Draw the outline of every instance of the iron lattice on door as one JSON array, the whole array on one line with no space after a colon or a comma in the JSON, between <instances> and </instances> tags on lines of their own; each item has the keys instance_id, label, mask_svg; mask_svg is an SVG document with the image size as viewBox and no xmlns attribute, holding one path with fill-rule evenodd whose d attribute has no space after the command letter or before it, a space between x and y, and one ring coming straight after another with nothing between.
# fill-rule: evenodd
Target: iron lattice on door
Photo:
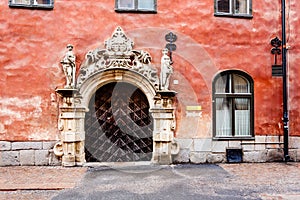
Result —
<instances>
[{"instance_id":1,"label":"iron lattice on door","mask_svg":"<svg viewBox=\"0 0 300 200\"><path fill-rule=\"evenodd\" d=\"M117 83L110 83L98 89L89 104L89 111L86 115L85 120L85 125L86 137L85 144L86 162L119 162L142 161L148 161L152 159L153 141L152 137L153 133L153 128L152 119L149 112L149 104L147 98L141 90L130 84L119 82Z\"/></svg>"}]
</instances>

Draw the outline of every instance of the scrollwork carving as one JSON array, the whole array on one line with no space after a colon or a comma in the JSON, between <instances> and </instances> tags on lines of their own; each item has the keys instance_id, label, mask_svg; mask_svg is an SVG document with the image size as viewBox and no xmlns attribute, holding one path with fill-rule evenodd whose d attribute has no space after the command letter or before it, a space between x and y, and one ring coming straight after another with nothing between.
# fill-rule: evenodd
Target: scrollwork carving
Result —
<instances>
[{"instance_id":1,"label":"scrollwork carving","mask_svg":"<svg viewBox=\"0 0 300 200\"><path fill-rule=\"evenodd\" d=\"M156 69L152 67L151 62L151 57L149 53L145 51L141 50L133 50L134 42L126 36L122 29L119 26L113 34L112 37L105 42L106 49L96 49L87 53L85 62L82 64L79 75L77 81L77 87L80 87L85 80L97 73L104 70L109 69L118 69L118 68L131 70L137 72L149 80L154 86L154 87L158 87L159 83L158 77Z\"/></svg>"}]
</instances>

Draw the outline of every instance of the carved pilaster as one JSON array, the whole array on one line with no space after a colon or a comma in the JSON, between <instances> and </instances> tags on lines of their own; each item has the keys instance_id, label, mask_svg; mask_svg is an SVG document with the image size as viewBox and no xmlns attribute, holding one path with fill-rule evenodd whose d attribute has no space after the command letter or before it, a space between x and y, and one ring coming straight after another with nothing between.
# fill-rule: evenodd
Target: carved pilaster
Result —
<instances>
[{"instance_id":1,"label":"carved pilaster","mask_svg":"<svg viewBox=\"0 0 300 200\"><path fill-rule=\"evenodd\" d=\"M154 121L154 126L153 139L154 145L153 154L153 158L152 162L160 164L168 164L172 163L172 144L174 141L174 131L176 126L175 121L175 110L173 106L173 100L176 93L173 91L161 91L157 93L155 100L155 107L150 110L152 114Z\"/></svg>"},{"instance_id":2,"label":"carved pilaster","mask_svg":"<svg viewBox=\"0 0 300 200\"><path fill-rule=\"evenodd\" d=\"M62 105L60 106L59 125L58 127L60 131L60 137L63 150L62 157L62 166L70 166L81 165L85 162L84 143L85 138L84 123L85 113L87 109L85 107L77 105L79 98L78 94L76 89L59 89L55 91L62 97L63 101Z\"/></svg>"}]
</instances>

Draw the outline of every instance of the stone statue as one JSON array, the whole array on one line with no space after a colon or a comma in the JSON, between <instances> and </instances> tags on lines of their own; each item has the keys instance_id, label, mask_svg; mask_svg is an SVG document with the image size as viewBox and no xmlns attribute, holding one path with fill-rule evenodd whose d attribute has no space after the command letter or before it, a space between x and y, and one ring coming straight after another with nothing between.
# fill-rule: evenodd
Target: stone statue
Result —
<instances>
[{"instance_id":1,"label":"stone statue","mask_svg":"<svg viewBox=\"0 0 300 200\"><path fill-rule=\"evenodd\" d=\"M162 52L163 54L161 60L161 65L160 82L160 89L163 90L168 90L169 88L169 82L170 76L173 72L173 67L171 65L171 60L169 56L168 55L168 49L163 49Z\"/></svg>"},{"instance_id":2,"label":"stone statue","mask_svg":"<svg viewBox=\"0 0 300 200\"><path fill-rule=\"evenodd\" d=\"M75 88L75 82L76 66L75 62L76 58L72 50L73 50L73 46L70 44L68 44L67 47L68 50L65 55L62 61L60 62L62 65L63 70L66 77L66 83L65 88Z\"/></svg>"}]
</instances>

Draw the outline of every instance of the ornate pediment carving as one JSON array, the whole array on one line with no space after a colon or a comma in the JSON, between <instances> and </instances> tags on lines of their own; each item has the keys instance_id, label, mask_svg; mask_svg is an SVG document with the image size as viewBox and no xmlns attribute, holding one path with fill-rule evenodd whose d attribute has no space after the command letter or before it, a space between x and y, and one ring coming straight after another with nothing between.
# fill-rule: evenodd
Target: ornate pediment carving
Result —
<instances>
[{"instance_id":1,"label":"ornate pediment carving","mask_svg":"<svg viewBox=\"0 0 300 200\"><path fill-rule=\"evenodd\" d=\"M126 36L121 27L117 27L111 38L105 41L105 49L97 49L90 51L86 54L86 59L82 65L80 71L77 81L77 87L80 88L83 82L95 74L100 72L104 70L113 69L125 69L134 71L140 74L146 78L152 83L154 87L158 87L159 83L158 77L156 69L152 67L151 62L151 57L149 53L145 51L141 50L133 50L134 42Z\"/></svg>"}]
</instances>

